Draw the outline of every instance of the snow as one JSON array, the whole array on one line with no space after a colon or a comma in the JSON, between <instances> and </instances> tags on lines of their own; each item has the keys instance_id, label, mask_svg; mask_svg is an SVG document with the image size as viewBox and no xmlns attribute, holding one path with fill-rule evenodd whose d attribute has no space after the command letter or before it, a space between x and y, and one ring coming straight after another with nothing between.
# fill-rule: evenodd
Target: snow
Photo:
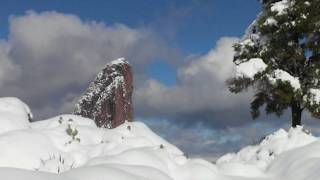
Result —
<instances>
[{"instance_id":1,"label":"snow","mask_svg":"<svg viewBox=\"0 0 320 180\"><path fill-rule=\"evenodd\" d=\"M247 39L243 40L240 44L244 46L253 46L256 44L251 40L253 39Z\"/></svg>"},{"instance_id":2,"label":"snow","mask_svg":"<svg viewBox=\"0 0 320 180\"><path fill-rule=\"evenodd\" d=\"M253 58L248 61L240 64L237 67L236 72L236 76L239 77L243 77L253 79L256 74L263 71L267 68L267 66L263 61L262 59L258 58Z\"/></svg>"},{"instance_id":3,"label":"snow","mask_svg":"<svg viewBox=\"0 0 320 180\"><path fill-rule=\"evenodd\" d=\"M271 17L267 18L264 24L265 25L277 25L278 22L274 19L274 18Z\"/></svg>"},{"instance_id":4,"label":"snow","mask_svg":"<svg viewBox=\"0 0 320 180\"><path fill-rule=\"evenodd\" d=\"M320 154L319 152L320 148L320 144L319 139L313 143L308 144L305 146L299 148L295 148L295 149L282 154L276 159L274 161L270 166L267 172L273 175L273 176L284 177L289 180L291 179L296 180L315 180L319 179L320 175L319 169L320 165Z\"/></svg>"},{"instance_id":5,"label":"snow","mask_svg":"<svg viewBox=\"0 0 320 180\"><path fill-rule=\"evenodd\" d=\"M93 120L74 115L61 115L45 120L31 123L27 121L27 114L31 112L24 103L15 98L0 98L0 121L2 128L7 129L0 134L0 175L1 179L20 180L40 180L44 179L55 180L83 180L87 179L104 180L112 179L123 180L244 180L300 180L309 179L314 180L319 177L320 157L320 140L305 131L302 127L292 128L288 131L281 129L266 137L258 144L245 147L237 153L226 154L213 163L200 159L190 159L185 157L183 152L151 131L147 126L140 122L127 122L114 129L97 128Z\"/></svg>"},{"instance_id":6,"label":"snow","mask_svg":"<svg viewBox=\"0 0 320 180\"><path fill-rule=\"evenodd\" d=\"M18 99L13 97L4 97L0 98L0 123L1 121L0 130L0 134L10 131L15 130L23 129L27 129L29 126L29 117L32 118L32 115L28 106L24 103Z\"/></svg>"},{"instance_id":7,"label":"snow","mask_svg":"<svg viewBox=\"0 0 320 180\"><path fill-rule=\"evenodd\" d=\"M254 79L255 75L262 72L266 70L267 66L268 65L264 63L262 59L258 58L253 58L236 66L236 77ZM275 69L275 70L270 73L272 74L268 74L267 77L271 84L275 84L279 81L284 82L289 82L291 86L292 86L294 90L299 90L301 87L300 82L298 77L295 77L291 75L287 72L283 70L279 69Z\"/></svg>"},{"instance_id":8,"label":"snow","mask_svg":"<svg viewBox=\"0 0 320 180\"><path fill-rule=\"evenodd\" d=\"M309 100L311 101L311 105L316 104L320 104L320 89L316 89L313 88L309 89L309 92L311 96L311 98Z\"/></svg>"},{"instance_id":9,"label":"snow","mask_svg":"<svg viewBox=\"0 0 320 180\"><path fill-rule=\"evenodd\" d=\"M310 6L312 4L308 1L306 1L303 3L307 6Z\"/></svg>"},{"instance_id":10,"label":"snow","mask_svg":"<svg viewBox=\"0 0 320 180\"><path fill-rule=\"evenodd\" d=\"M221 157L217 160L217 164L225 168L231 165L232 166L237 163L240 164L245 164L250 166L254 169L255 168L256 173L265 171L273 161L278 156L284 152L309 144L316 141L318 139L310 135L305 133L305 132L301 126L295 128L291 128L288 132L282 129L279 130L270 135L265 137L260 144L249 146L244 148L237 153L227 154ZM226 171L232 176L234 172L230 171Z\"/></svg>"},{"instance_id":11,"label":"snow","mask_svg":"<svg viewBox=\"0 0 320 180\"><path fill-rule=\"evenodd\" d=\"M272 4L271 7L271 11L273 12L277 12L278 15L281 15L285 14L285 10L288 8L290 3L289 0L283 0Z\"/></svg>"},{"instance_id":12,"label":"snow","mask_svg":"<svg viewBox=\"0 0 320 180\"><path fill-rule=\"evenodd\" d=\"M309 91L313 96L313 100L316 104L320 104L320 89L309 89Z\"/></svg>"},{"instance_id":13,"label":"snow","mask_svg":"<svg viewBox=\"0 0 320 180\"><path fill-rule=\"evenodd\" d=\"M115 65L119 64L128 63L125 58L121 57L122 58L119 58L110 62L108 65Z\"/></svg>"},{"instance_id":14,"label":"snow","mask_svg":"<svg viewBox=\"0 0 320 180\"><path fill-rule=\"evenodd\" d=\"M0 134L0 176L2 178L1 170L4 170L4 175L9 173L3 168L16 168L30 170L25 172L21 170L16 174L33 172L34 178L46 176L46 173L55 173L60 175L53 178L69 179L100 179L103 177L114 177L117 179L149 179L170 180L177 179L181 180L198 178L205 179L220 176L216 174L214 165L208 162L201 160L190 160L185 157L183 152L155 134L147 127L143 123L137 122L127 122L114 129L97 128L93 120L74 115L61 115L45 120L31 123L27 121L26 108L22 102L16 99L10 99L4 98L0 100L0 113L5 112L8 108L7 102L13 104L7 117L21 123L26 127L16 128ZM0 120L1 125L11 127L17 123L13 120L11 124L3 124L2 121L7 119ZM197 171L203 173L200 176ZM21 111L24 116L20 117ZM73 133L76 129L77 133ZM52 176L48 174L48 178Z\"/></svg>"},{"instance_id":15,"label":"snow","mask_svg":"<svg viewBox=\"0 0 320 180\"><path fill-rule=\"evenodd\" d=\"M294 89L295 90L297 90L301 88L299 78L297 77L292 76L287 72L280 69L277 69L273 71L273 74L268 76L269 81L273 84L275 84L278 82L276 81L289 82L290 84Z\"/></svg>"}]
</instances>

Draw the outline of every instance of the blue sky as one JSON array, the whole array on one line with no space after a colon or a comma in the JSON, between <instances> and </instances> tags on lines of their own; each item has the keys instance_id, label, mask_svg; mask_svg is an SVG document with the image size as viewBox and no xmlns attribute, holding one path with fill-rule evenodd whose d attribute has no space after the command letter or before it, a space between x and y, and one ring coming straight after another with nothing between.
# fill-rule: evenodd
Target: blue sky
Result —
<instances>
[{"instance_id":1,"label":"blue sky","mask_svg":"<svg viewBox=\"0 0 320 180\"><path fill-rule=\"evenodd\" d=\"M107 24L122 23L132 27L136 27L148 25L160 27L159 32L168 28L174 28L177 32L174 38L178 47L183 49L186 53L193 52L191 53L206 52L221 36L241 36L243 32L250 22L254 19L260 9L260 4L254 0L229 0L225 1L213 0L192 0L186 1L180 0L176 1L164 0L157 1L149 0L139 0L135 1L119 0L99 1L101 0L81 1L71 0L67 1L59 0L53 1L43 0L45 1L31 0L24 1L10 0L4 0L1 7L0 18L0 22L2 26L8 24L8 17L12 15L22 15L28 10L34 10L38 12L52 10L64 13L72 13L84 20L94 20L99 22L103 21ZM174 22L174 27L161 27L164 24L170 24L172 19L176 19L180 22ZM1 28L1 35L6 36L8 31L6 27Z\"/></svg>"},{"instance_id":2,"label":"blue sky","mask_svg":"<svg viewBox=\"0 0 320 180\"><path fill-rule=\"evenodd\" d=\"M136 119L145 122L155 131L193 156L201 156L209 159L226 152L233 151L256 140L280 127L289 127L289 116L286 115L280 119L273 116L262 116L256 121L252 121L249 114L250 92L239 95L229 93L224 81L233 73L232 59L233 55L232 44L242 36L247 26L255 19L261 8L258 0L138 0L134 1L116 0L105 1L97 0L86 1L74 0L59 0L51 1L27 0L23 1L3 0L0 9L0 76L0 96L16 96L27 102L39 119L62 113L71 112L75 102L102 66L109 61L122 56L126 57L133 66L135 79L135 91L134 98ZM305 113L307 126L314 126L314 121Z\"/></svg>"},{"instance_id":3,"label":"blue sky","mask_svg":"<svg viewBox=\"0 0 320 180\"><path fill-rule=\"evenodd\" d=\"M220 0L191 0L187 1L181 0L176 1L164 0L157 1L151 0L140 0L136 1L120 0L113 0L103 1L99 0L85 1L81 1L71 0L67 1L61 0L52 1L46 0L42 1L34 0L21 1L13 0L4 0L0 13L0 23L2 27L0 30L0 37L7 38L9 33L8 26L8 18L11 16L23 15L27 10L33 10L37 12L50 11L54 11L73 14L78 16L85 21L92 21L103 22L108 25L122 23L133 28L138 27L151 26L167 40L169 41L172 46L180 49L185 55L206 53L216 42L220 38L224 36L235 36L240 37L248 25L253 21L260 10L260 4L254 0L230 0L224 1ZM150 64L149 75L169 85L175 84L176 73L174 69L170 64L155 59L154 64Z\"/></svg>"}]
</instances>

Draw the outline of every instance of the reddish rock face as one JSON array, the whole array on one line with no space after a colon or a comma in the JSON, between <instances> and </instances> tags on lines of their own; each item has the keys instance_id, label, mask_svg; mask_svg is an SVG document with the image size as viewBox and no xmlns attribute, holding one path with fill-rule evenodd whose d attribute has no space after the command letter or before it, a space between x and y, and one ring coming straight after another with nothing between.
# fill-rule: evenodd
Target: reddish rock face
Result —
<instances>
[{"instance_id":1,"label":"reddish rock face","mask_svg":"<svg viewBox=\"0 0 320 180\"><path fill-rule=\"evenodd\" d=\"M115 60L106 65L104 69L100 72L81 98L77 104L75 109L74 114L93 119L98 127L113 128L118 126L126 121L133 121L132 93L133 91L133 78L132 69L129 63L125 59L121 58L122 59Z\"/></svg>"}]
</instances>

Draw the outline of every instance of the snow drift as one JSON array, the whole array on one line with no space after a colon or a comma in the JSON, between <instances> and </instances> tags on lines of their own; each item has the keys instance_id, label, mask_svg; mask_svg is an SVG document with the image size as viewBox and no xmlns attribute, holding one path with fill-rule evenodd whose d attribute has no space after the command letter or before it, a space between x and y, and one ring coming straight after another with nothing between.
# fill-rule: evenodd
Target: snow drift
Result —
<instances>
[{"instance_id":1,"label":"snow drift","mask_svg":"<svg viewBox=\"0 0 320 180\"><path fill-rule=\"evenodd\" d=\"M86 179L105 180L111 179L124 180L238 180L254 179L265 180L285 179L289 180L316 179L320 174L318 170L320 166L320 143L317 138L305 133L302 128L290 129L288 132L282 129L268 136L259 144L247 147L236 153L224 155L215 164L199 159L189 159L177 148L155 134L141 122L127 122L114 129L97 128L93 120L73 115L62 115L46 120L31 123L27 120L32 116L29 108L22 102L15 98L0 98L0 122L1 126L0 137L0 179L21 180L41 180L45 179L60 180L82 180Z\"/></svg>"}]
</instances>

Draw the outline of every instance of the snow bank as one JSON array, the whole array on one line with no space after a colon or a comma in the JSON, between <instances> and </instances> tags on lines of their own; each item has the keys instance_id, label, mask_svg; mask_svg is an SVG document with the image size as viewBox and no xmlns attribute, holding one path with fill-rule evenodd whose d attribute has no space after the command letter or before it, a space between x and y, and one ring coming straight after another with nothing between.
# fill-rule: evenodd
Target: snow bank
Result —
<instances>
[{"instance_id":1,"label":"snow bank","mask_svg":"<svg viewBox=\"0 0 320 180\"><path fill-rule=\"evenodd\" d=\"M239 77L243 77L253 79L256 74L263 71L267 68L267 66L263 61L262 59L258 58L253 58L246 62L242 63L238 65L237 64L236 72L236 76Z\"/></svg>"},{"instance_id":2,"label":"snow bank","mask_svg":"<svg viewBox=\"0 0 320 180\"><path fill-rule=\"evenodd\" d=\"M142 123L138 122L131 123L127 122L114 129L97 128L93 120L73 115L62 115L46 120L28 123L28 113L30 112L26 105L19 100L14 98L4 98L0 100L0 113L5 114L6 120L10 119L12 123L1 123L1 127L7 131L0 134L0 177L6 177L20 179L28 179L27 177L33 177L29 179L56 179L62 180L69 179L75 180L78 179L105 179L105 177L115 178L119 180L149 179L158 180L181 180L208 179L219 178L216 168L213 164L203 160L191 159L187 159L181 151L177 148L155 134L146 126ZM9 167L23 169L28 171L6 169ZM45 173L54 173L59 175L53 176ZM10 172L18 173L15 177ZM22 175L26 173L26 178Z\"/></svg>"},{"instance_id":3,"label":"snow bank","mask_svg":"<svg viewBox=\"0 0 320 180\"><path fill-rule=\"evenodd\" d=\"M16 98L12 97L4 97L0 98L0 134L10 131L14 130L25 129L29 128L29 118L32 118L32 115L28 106L20 100Z\"/></svg>"},{"instance_id":4,"label":"snow bank","mask_svg":"<svg viewBox=\"0 0 320 180\"><path fill-rule=\"evenodd\" d=\"M241 174L244 176L254 176L265 171L274 160L281 154L290 150L300 147L304 146L313 142L317 141L317 138L309 134L306 134L301 126L296 128L291 128L287 133L285 130L281 129L268 136L265 137L260 144L249 146L244 148L237 153L233 153L227 154L221 157L217 160L217 164L224 173L230 175L240 175L236 172L230 171L230 169L238 169L235 167L240 167L244 165L250 167L255 174ZM226 168L229 171L225 171Z\"/></svg>"},{"instance_id":5,"label":"snow bank","mask_svg":"<svg viewBox=\"0 0 320 180\"><path fill-rule=\"evenodd\" d=\"M320 164L320 144L319 140L315 141L315 142L299 148L297 148L282 154L275 159L270 165L267 171L271 175L279 177L284 177L289 180L293 179L294 180L318 180L320 176L320 170L319 172Z\"/></svg>"},{"instance_id":6,"label":"snow bank","mask_svg":"<svg viewBox=\"0 0 320 180\"><path fill-rule=\"evenodd\" d=\"M127 122L114 129L97 128L92 120L73 115L61 115L47 120L30 123L26 120L30 111L24 103L14 98L0 98L0 117L12 120L16 125L10 130L12 123L5 123L1 124L7 131L0 133L0 175L1 179L20 180L84 180L88 179L103 180L113 179L122 180L242 180L302 180L306 179L315 180L319 177L320 157L320 143L318 139L309 134L305 133L301 127L287 131L282 129L268 136L259 144L243 148L240 152L224 155L215 164L199 159L189 159L177 148L158 136L142 123L138 122Z\"/></svg>"}]
</instances>

